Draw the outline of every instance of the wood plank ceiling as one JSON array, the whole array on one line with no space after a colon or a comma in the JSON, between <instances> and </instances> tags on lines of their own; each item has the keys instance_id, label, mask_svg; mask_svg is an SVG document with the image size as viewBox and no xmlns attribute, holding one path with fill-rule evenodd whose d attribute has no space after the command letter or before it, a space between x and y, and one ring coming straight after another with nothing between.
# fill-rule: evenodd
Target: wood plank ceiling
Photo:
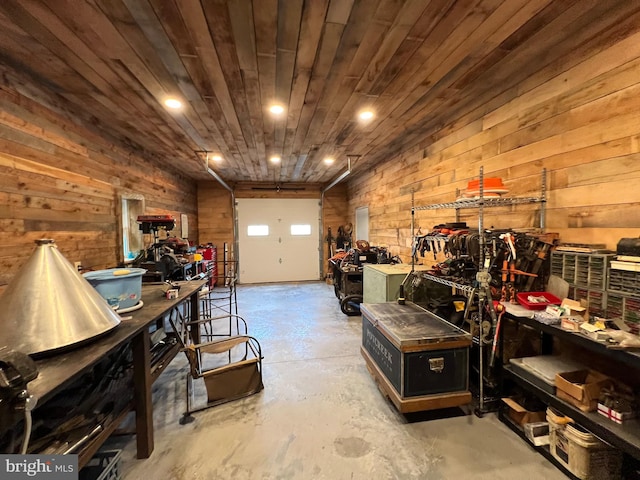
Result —
<instances>
[{"instance_id":1,"label":"wood plank ceiling","mask_svg":"<svg viewBox=\"0 0 640 480\"><path fill-rule=\"evenodd\" d=\"M552 63L572 48L572 38L596 37L608 26L606 11L620 4L639 5L627 0L296 0L9 0L0 2L0 59L3 71L50 89L61 97L78 118L120 144L141 151L162 164L175 166L195 180L207 179L205 153L209 152L209 165L227 182L328 183L345 170L348 155L359 155L352 165L354 174L397 155L482 105L492 105L487 99L519 93L516 84L531 89L525 79L542 68L563 68ZM170 96L181 100L185 106L179 111L169 111L162 103ZM376 114L369 122L359 122L357 114L367 108ZM279 118L270 114L267 108L276 102L286 109ZM322 160L329 155L336 160L329 168ZM278 165L268 161L273 154L282 157ZM212 155L221 155L221 162L213 162Z\"/></svg>"}]
</instances>

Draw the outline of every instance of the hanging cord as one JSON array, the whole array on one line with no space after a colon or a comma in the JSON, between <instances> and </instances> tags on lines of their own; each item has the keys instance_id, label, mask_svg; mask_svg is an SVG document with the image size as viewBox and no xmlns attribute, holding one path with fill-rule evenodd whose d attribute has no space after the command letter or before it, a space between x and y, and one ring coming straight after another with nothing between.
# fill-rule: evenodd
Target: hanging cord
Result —
<instances>
[{"instance_id":1,"label":"hanging cord","mask_svg":"<svg viewBox=\"0 0 640 480\"><path fill-rule=\"evenodd\" d=\"M37 401L36 397L29 395L25 389L21 394L22 397L25 397L24 404L25 425L24 426L24 436L22 446L20 452L23 455L27 453L29 443L31 434L32 424L32 416L31 411L35 408Z\"/></svg>"}]
</instances>

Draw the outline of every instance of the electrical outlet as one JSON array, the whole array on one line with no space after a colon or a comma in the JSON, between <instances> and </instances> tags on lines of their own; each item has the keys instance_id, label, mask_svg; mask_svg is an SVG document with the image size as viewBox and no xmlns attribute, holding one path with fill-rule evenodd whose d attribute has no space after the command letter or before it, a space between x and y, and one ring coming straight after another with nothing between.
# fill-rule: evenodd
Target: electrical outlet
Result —
<instances>
[{"instance_id":1,"label":"electrical outlet","mask_svg":"<svg viewBox=\"0 0 640 480\"><path fill-rule=\"evenodd\" d=\"M74 261L74 267L78 273L81 269L82 268L81 263L80 261L76 261L75 263Z\"/></svg>"}]
</instances>

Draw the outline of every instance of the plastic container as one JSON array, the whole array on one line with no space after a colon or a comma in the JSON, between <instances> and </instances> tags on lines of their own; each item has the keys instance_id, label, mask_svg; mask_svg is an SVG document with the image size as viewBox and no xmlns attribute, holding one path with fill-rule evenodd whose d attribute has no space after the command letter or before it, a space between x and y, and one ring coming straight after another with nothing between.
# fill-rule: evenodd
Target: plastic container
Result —
<instances>
[{"instance_id":1,"label":"plastic container","mask_svg":"<svg viewBox=\"0 0 640 480\"><path fill-rule=\"evenodd\" d=\"M549 428L550 442L553 451L553 445L555 445L555 436L558 431L563 432L567 424L568 424L574 421L569 417L566 417L556 410L550 407L548 407L546 411L546 419L549 424Z\"/></svg>"},{"instance_id":2,"label":"plastic container","mask_svg":"<svg viewBox=\"0 0 640 480\"><path fill-rule=\"evenodd\" d=\"M521 292L516 294L516 297L519 304L530 310L543 310L550 305L559 305L562 303L560 299L548 292ZM532 300L534 298L541 298L545 300L538 302Z\"/></svg>"},{"instance_id":3,"label":"plastic container","mask_svg":"<svg viewBox=\"0 0 640 480\"><path fill-rule=\"evenodd\" d=\"M119 468L120 464L121 450L98 451L94 456L80 472L79 476L79 480L120 480L121 478Z\"/></svg>"},{"instance_id":4,"label":"plastic container","mask_svg":"<svg viewBox=\"0 0 640 480\"><path fill-rule=\"evenodd\" d=\"M610 480L620 478L620 472L622 460L622 455L620 451L603 442L586 430L578 425L571 423L561 424L567 417L562 417L549 412L547 411L550 430L549 438L551 454L566 468L574 475L583 480Z\"/></svg>"},{"instance_id":5,"label":"plastic container","mask_svg":"<svg viewBox=\"0 0 640 480\"><path fill-rule=\"evenodd\" d=\"M483 180L483 184L485 189L492 188L504 188L504 185L502 181L502 178L498 177L484 177ZM471 190L475 189L479 189L480 182L479 178L468 182L467 189Z\"/></svg>"},{"instance_id":6,"label":"plastic container","mask_svg":"<svg viewBox=\"0 0 640 480\"><path fill-rule=\"evenodd\" d=\"M83 276L114 309L123 309L132 307L138 304L141 299L142 277L146 270L139 268L116 268L85 273Z\"/></svg>"},{"instance_id":7,"label":"plastic container","mask_svg":"<svg viewBox=\"0 0 640 480\"><path fill-rule=\"evenodd\" d=\"M555 409L548 407L546 411L546 419L549 424L549 448L553 456L562 461L563 464L568 464L568 450L567 441L564 434L565 429L567 424L572 423L572 419L563 415Z\"/></svg>"}]
</instances>

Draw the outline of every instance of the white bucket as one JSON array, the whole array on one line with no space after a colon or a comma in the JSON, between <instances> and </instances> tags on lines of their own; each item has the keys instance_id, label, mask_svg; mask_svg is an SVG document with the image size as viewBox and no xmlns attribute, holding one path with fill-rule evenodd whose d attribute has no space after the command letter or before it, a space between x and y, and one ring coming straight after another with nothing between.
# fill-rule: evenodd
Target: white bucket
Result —
<instances>
[{"instance_id":1,"label":"white bucket","mask_svg":"<svg viewBox=\"0 0 640 480\"><path fill-rule=\"evenodd\" d=\"M560 452L564 451L563 448L566 443L563 433L566 425L573 421L571 418L564 416L559 412L549 407L546 409L546 419L549 424L549 443L551 452L556 458L561 459L558 455L555 454L556 446L559 446ZM562 457L562 452L558 454Z\"/></svg>"},{"instance_id":2,"label":"white bucket","mask_svg":"<svg viewBox=\"0 0 640 480\"><path fill-rule=\"evenodd\" d=\"M619 478L622 459L622 455L620 451L603 442L580 426L570 423L554 430L553 443L550 443L552 455L564 465L572 474L583 480L610 480Z\"/></svg>"}]
</instances>

